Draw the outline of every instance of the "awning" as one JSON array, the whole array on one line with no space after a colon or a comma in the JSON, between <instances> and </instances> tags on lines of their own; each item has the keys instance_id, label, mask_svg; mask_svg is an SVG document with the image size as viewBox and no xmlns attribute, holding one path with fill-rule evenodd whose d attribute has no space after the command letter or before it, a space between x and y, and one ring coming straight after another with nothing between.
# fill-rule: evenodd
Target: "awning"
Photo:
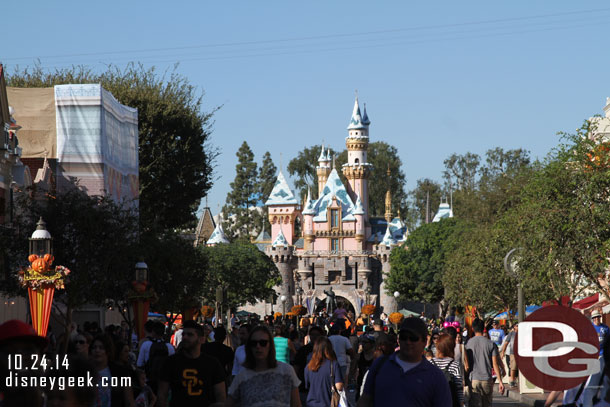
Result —
<instances>
[{"instance_id":1,"label":"awning","mask_svg":"<svg viewBox=\"0 0 610 407\"><path fill-rule=\"evenodd\" d=\"M573 304L573 308L578 309L585 309L590 307L598 303L599 301L599 295L597 292L596 294L575 302Z\"/></svg>"}]
</instances>

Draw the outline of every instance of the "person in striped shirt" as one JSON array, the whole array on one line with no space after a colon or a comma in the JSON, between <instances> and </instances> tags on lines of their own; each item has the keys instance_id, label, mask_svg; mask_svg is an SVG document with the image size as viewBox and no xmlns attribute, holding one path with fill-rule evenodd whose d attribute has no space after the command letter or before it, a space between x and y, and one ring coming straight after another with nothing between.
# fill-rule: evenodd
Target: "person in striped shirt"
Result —
<instances>
[{"instance_id":1,"label":"person in striped shirt","mask_svg":"<svg viewBox=\"0 0 610 407\"><path fill-rule=\"evenodd\" d=\"M436 356L430 362L442 370L446 370L449 374L455 390L455 395L452 391L452 397L457 397L458 406L464 406L463 382L459 362L454 359L455 339L450 335L446 333L441 333L436 343Z\"/></svg>"}]
</instances>

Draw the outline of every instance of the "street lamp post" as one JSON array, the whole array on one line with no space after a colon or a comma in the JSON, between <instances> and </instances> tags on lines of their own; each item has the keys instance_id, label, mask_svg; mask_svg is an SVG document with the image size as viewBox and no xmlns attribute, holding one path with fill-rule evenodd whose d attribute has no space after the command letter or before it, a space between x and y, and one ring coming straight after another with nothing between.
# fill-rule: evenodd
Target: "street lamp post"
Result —
<instances>
[{"instance_id":1,"label":"street lamp post","mask_svg":"<svg viewBox=\"0 0 610 407\"><path fill-rule=\"evenodd\" d=\"M395 308L396 306L395 312L398 312L398 299L400 295L401 294L397 291L395 291L393 295L394 295L395 301Z\"/></svg>"},{"instance_id":2,"label":"street lamp post","mask_svg":"<svg viewBox=\"0 0 610 407\"><path fill-rule=\"evenodd\" d=\"M148 314L150 307L150 301L154 295L151 289L149 289L149 272L147 264L141 260L135 264L134 282L132 280L132 287L133 289L128 296L133 308L135 328L139 338L141 339L145 336L144 325L148 318Z\"/></svg>"},{"instance_id":3,"label":"street lamp post","mask_svg":"<svg viewBox=\"0 0 610 407\"><path fill-rule=\"evenodd\" d=\"M518 260L515 256L515 252L523 248L514 248L509 251L506 255L504 259L504 267L506 271L509 275L517 280L518 312L518 323L522 322L525 318L525 310L524 297L522 285L519 275L517 274L518 264Z\"/></svg>"},{"instance_id":4,"label":"street lamp post","mask_svg":"<svg viewBox=\"0 0 610 407\"><path fill-rule=\"evenodd\" d=\"M282 302L283 310L283 314L285 318L286 310L286 303L287 297L284 295L283 294L280 298L280 301Z\"/></svg>"},{"instance_id":5,"label":"street lamp post","mask_svg":"<svg viewBox=\"0 0 610 407\"><path fill-rule=\"evenodd\" d=\"M30 311L33 327L37 334L44 337L47 332L55 288L63 289L64 278L69 274L69 270L61 266L51 268L54 258L52 254L52 236L46 228L46 224L40 216L36 229L31 236L29 240L29 255L28 259L32 265L26 270L22 270L19 274L19 278L21 285L28 288L28 294L30 306Z\"/></svg>"}]
</instances>

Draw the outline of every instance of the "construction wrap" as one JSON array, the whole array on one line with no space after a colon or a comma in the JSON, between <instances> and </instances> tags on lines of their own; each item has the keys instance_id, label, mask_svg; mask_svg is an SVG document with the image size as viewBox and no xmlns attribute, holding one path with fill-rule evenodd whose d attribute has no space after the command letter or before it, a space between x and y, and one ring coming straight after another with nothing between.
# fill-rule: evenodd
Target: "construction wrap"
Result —
<instances>
[{"instance_id":1,"label":"construction wrap","mask_svg":"<svg viewBox=\"0 0 610 407\"><path fill-rule=\"evenodd\" d=\"M81 186L87 189L90 194L108 193L118 200L137 200L139 188L138 179L138 119L137 110L120 104L111 93L103 89L100 84L87 84L83 85L55 85L55 96L57 131L57 153L59 165L58 174L63 182L69 182L70 177L78 177Z\"/></svg>"}]
</instances>

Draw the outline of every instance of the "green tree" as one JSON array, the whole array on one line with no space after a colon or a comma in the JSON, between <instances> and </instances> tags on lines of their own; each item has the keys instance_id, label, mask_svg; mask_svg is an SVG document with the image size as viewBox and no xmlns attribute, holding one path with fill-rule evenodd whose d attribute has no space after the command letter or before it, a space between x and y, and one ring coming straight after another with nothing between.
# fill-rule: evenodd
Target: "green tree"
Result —
<instances>
[{"instance_id":1,"label":"green tree","mask_svg":"<svg viewBox=\"0 0 610 407\"><path fill-rule=\"evenodd\" d=\"M519 254L519 269L522 276L528 276L543 282L551 289L556 300L566 294L573 299L581 294L586 288L595 287L598 292L609 295L608 280L608 253L610 249L610 212L607 207L610 196L610 144L590 138L593 129L588 121L576 134L563 134L565 142L553 151L546 160L532 175L523 189L520 202L504 215L501 221L503 228L521 250Z\"/></svg>"},{"instance_id":2,"label":"green tree","mask_svg":"<svg viewBox=\"0 0 610 407\"><path fill-rule=\"evenodd\" d=\"M236 168L236 175L233 182L230 183L231 190L227 195L226 204L223 208L223 226L225 231L230 238L242 237L246 239L256 234L257 230L256 226L260 217L254 209L258 203L260 187L257 182L257 165L254 159L254 155L247 142L244 141L236 154L238 161Z\"/></svg>"},{"instance_id":3,"label":"green tree","mask_svg":"<svg viewBox=\"0 0 610 407\"><path fill-rule=\"evenodd\" d=\"M421 225L409 235L406 244L408 248L398 247L392 250L390 257L391 271L387 277L386 289L388 293L399 291L403 296L412 300L433 303L443 300L445 293L442 281L445 272L447 255L453 250L458 239L453 238L453 234L459 234L464 227L462 222L452 217L438 222Z\"/></svg>"},{"instance_id":4,"label":"green tree","mask_svg":"<svg viewBox=\"0 0 610 407\"><path fill-rule=\"evenodd\" d=\"M484 161L481 165L481 159L477 154L468 153L461 155L453 154L445 161L446 169L444 173L446 178L445 191L452 195L454 215L470 222L492 224L503 213L515 203L514 198L518 196L523 185L527 182L531 165L528 151L521 149L505 150L501 148L487 150Z\"/></svg>"},{"instance_id":5,"label":"green tree","mask_svg":"<svg viewBox=\"0 0 610 407\"><path fill-rule=\"evenodd\" d=\"M208 299L215 299L216 288L220 286L226 288L228 305L233 308L248 303L255 303L268 297L274 293L273 287L279 283L279 272L272 260L251 243L239 241L234 243L217 245L208 247L200 246L199 248L208 260L208 266L204 286L204 297Z\"/></svg>"},{"instance_id":6,"label":"green tree","mask_svg":"<svg viewBox=\"0 0 610 407\"><path fill-rule=\"evenodd\" d=\"M466 191L470 192L474 190L476 186L478 172L480 164L480 156L476 154L468 152L468 153L461 155L454 153L444 161L445 168L444 175L446 182L453 188L459 191Z\"/></svg>"},{"instance_id":7,"label":"green tree","mask_svg":"<svg viewBox=\"0 0 610 407\"><path fill-rule=\"evenodd\" d=\"M130 64L123 69L110 65L106 71L97 73L86 67L74 67L47 72L38 66L16 71L7 77L8 86L23 87L49 87L60 84L99 83L121 103L138 109L139 147L139 174L140 194L139 198L140 224L145 229L165 230L193 225L196 220L196 211L202 198L212 186L214 161L218 153L209 143L213 116L217 107L208 112L202 112L203 92L199 92L187 79L174 71L160 75L154 67L146 69L141 65Z\"/></svg>"},{"instance_id":8,"label":"green tree","mask_svg":"<svg viewBox=\"0 0 610 407\"><path fill-rule=\"evenodd\" d=\"M447 254L443 279L446 299L452 304L462 306L470 305L476 307L482 318L486 313L508 310L516 311L517 303L517 284L519 279L507 273L503 265L503 260L507 253L514 247L500 226L493 226L485 224L469 224L458 234L453 236L453 249ZM545 284L522 275L520 279L524 288L524 296L527 303L539 303L548 298L549 291Z\"/></svg>"},{"instance_id":9,"label":"green tree","mask_svg":"<svg viewBox=\"0 0 610 407\"><path fill-rule=\"evenodd\" d=\"M442 189L440 184L432 180L426 178L417 180L417 185L411 192L412 201L417 215L417 220L419 224L423 224L431 222L438 209L443 194ZM429 212L429 217L428 222L426 222L426 217Z\"/></svg>"},{"instance_id":10,"label":"green tree","mask_svg":"<svg viewBox=\"0 0 610 407\"><path fill-rule=\"evenodd\" d=\"M264 204L267 200L275 184L277 173L277 169L273 162L270 152L265 152L259 174L259 182L258 180L259 187L260 203ZM268 208L265 207L262 222L265 226L265 230L269 231L272 229L268 219Z\"/></svg>"},{"instance_id":11,"label":"green tree","mask_svg":"<svg viewBox=\"0 0 610 407\"><path fill-rule=\"evenodd\" d=\"M308 187L311 188L312 198L317 198L319 192L318 189L316 168L318 165L318 160L322 149L322 145L315 145L309 148L305 148L298 153L297 157L292 159L288 164L287 169L289 173L294 179L294 185L297 191L300 191L301 200L306 196ZM330 149L331 157L336 153L334 150ZM327 151L328 147L326 147L325 152Z\"/></svg>"},{"instance_id":12,"label":"green tree","mask_svg":"<svg viewBox=\"0 0 610 407\"><path fill-rule=\"evenodd\" d=\"M206 281L208 260L202 251L194 247L192 243L176 233L168 233L160 236L150 234L141 236L141 247L140 251L149 268L149 280L158 297L158 301L152 304L150 308L162 313L182 313L189 308L200 307L205 293L204 286ZM123 291L118 295L124 295Z\"/></svg>"},{"instance_id":13,"label":"green tree","mask_svg":"<svg viewBox=\"0 0 610 407\"><path fill-rule=\"evenodd\" d=\"M64 290L56 291L54 302L62 306L53 306L53 312L59 315L67 331L72 320L72 311L86 304L105 305L107 299L115 297L118 292L126 293L133 274L137 244L138 218L130 208L116 203L110 198L101 196L89 196L77 188L73 188L55 196L49 195L43 200L34 200L29 195L29 191L25 191L17 195L18 208L11 237L15 243L8 247L16 250L7 256L13 262L9 265L15 274L18 266L27 266L27 252L28 236L35 228L34 222L41 216L47 223L47 228L53 237L54 265L62 265L68 267L71 271ZM15 284L14 280L3 281L2 290L13 295L25 295L26 291Z\"/></svg>"}]
</instances>

